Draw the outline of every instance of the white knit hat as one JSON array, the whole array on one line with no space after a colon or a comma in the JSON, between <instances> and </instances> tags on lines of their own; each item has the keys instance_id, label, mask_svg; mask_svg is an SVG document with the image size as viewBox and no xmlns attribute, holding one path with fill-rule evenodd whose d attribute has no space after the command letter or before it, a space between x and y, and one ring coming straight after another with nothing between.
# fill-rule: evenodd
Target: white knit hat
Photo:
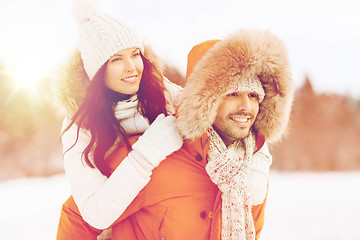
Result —
<instances>
[{"instance_id":1,"label":"white knit hat","mask_svg":"<svg viewBox=\"0 0 360 240\"><path fill-rule=\"evenodd\" d=\"M237 81L234 83L236 84L231 87L230 87L228 92L225 94L229 94L234 92L243 91L254 92L258 94L258 100L260 104L263 100L265 96L265 92L261 82L259 78L256 76L253 77L242 77Z\"/></svg>"},{"instance_id":2,"label":"white knit hat","mask_svg":"<svg viewBox=\"0 0 360 240\"><path fill-rule=\"evenodd\" d=\"M91 80L107 60L119 51L131 48L138 48L142 52L144 52L144 48L142 43L138 36L131 29L115 18L108 15L97 10L97 1L91 0L74 0L74 4L73 9L74 17L79 26L79 48L84 65L85 70Z\"/></svg>"}]
</instances>

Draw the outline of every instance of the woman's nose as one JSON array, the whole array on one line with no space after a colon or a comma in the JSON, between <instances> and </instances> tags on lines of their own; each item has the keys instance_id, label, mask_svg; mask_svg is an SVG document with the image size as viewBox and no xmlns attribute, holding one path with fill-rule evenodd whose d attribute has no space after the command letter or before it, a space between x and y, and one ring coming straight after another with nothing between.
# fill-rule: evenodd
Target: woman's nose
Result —
<instances>
[{"instance_id":1,"label":"woman's nose","mask_svg":"<svg viewBox=\"0 0 360 240\"><path fill-rule=\"evenodd\" d=\"M128 59L125 63L125 69L127 72L131 72L135 70L135 66L134 62L130 59Z\"/></svg>"}]
</instances>

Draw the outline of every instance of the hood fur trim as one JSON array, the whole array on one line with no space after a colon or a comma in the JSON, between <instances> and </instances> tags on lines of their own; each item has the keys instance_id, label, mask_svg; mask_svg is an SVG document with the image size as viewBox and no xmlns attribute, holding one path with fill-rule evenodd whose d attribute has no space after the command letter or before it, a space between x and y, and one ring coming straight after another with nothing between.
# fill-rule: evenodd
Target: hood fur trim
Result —
<instances>
[{"instance_id":1,"label":"hood fur trim","mask_svg":"<svg viewBox=\"0 0 360 240\"><path fill-rule=\"evenodd\" d=\"M66 117L72 118L77 111L86 96L88 88L90 84L89 78L85 71L82 59L79 51L75 51L70 57L66 64L60 68L55 76L52 80L52 91L54 95L55 100L55 104L60 107ZM143 55L157 69L162 73L163 71L163 66L158 56L154 53L150 47L146 46L145 47Z\"/></svg>"},{"instance_id":2,"label":"hood fur trim","mask_svg":"<svg viewBox=\"0 0 360 240\"><path fill-rule=\"evenodd\" d=\"M243 77L254 76L258 76L262 83L266 94L264 100L260 105L259 112L254 124L254 128L256 132L263 135L268 143L273 143L279 140L287 128L293 99L294 91L286 49L282 42L274 35L264 31L242 30L218 42L205 53L198 62L189 76L182 94L182 100L179 107L177 125L180 131L185 138L193 140L202 136L213 123L217 114L217 110L228 90L232 86Z\"/></svg>"}]
</instances>

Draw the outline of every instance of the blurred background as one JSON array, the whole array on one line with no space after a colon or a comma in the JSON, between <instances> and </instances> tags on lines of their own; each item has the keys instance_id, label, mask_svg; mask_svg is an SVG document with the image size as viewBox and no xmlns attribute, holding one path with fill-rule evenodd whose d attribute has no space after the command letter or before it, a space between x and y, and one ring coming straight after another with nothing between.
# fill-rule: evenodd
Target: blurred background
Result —
<instances>
[{"instance_id":1,"label":"blurred background","mask_svg":"<svg viewBox=\"0 0 360 240\"><path fill-rule=\"evenodd\" d=\"M183 85L186 68L187 54L194 45L206 40L223 38L240 28L269 30L280 37L288 49L295 85L297 90L291 120L290 131L283 141L270 149L273 156L273 161L265 222L262 239L360 239L360 230L358 226L360 211L360 140L360 76L358 72L360 61L360 3L355 0L306 0L300 1L286 0L249 0L199 1L187 0L177 1L155 0L151 1L139 0L125 1L105 0L100 2L103 10L117 17L136 30L146 43L154 48L167 67L166 76L177 84ZM76 47L77 27L71 15L72 0L0 0L0 232L8 239L54 239L61 205L70 193L68 184L64 175L60 139L60 129L63 115L53 103L50 80L54 77L54 70L61 66Z\"/></svg>"}]
</instances>

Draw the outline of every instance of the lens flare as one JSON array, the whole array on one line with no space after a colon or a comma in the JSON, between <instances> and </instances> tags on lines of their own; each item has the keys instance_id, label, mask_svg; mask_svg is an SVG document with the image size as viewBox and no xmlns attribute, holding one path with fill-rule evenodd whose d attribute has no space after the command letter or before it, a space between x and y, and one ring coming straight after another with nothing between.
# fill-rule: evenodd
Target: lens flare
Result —
<instances>
[{"instance_id":1,"label":"lens flare","mask_svg":"<svg viewBox=\"0 0 360 240\"><path fill-rule=\"evenodd\" d=\"M11 77L16 81L17 87L18 88L24 88L27 90L32 93L36 93L38 87L39 81L43 76L44 78L43 71L40 69L34 64L20 63L17 67L13 69L8 72Z\"/></svg>"}]
</instances>

